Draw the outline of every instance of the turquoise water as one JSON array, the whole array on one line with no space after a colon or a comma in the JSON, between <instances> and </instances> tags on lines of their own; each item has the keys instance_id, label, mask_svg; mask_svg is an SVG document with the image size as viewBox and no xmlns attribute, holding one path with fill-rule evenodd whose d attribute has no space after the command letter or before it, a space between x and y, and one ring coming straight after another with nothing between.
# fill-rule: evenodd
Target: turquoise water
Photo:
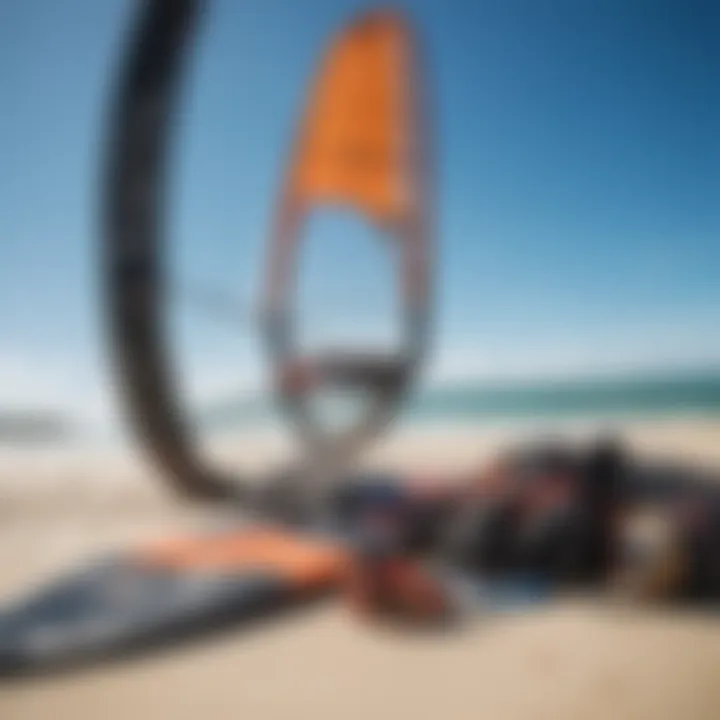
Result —
<instances>
[{"instance_id":1,"label":"turquoise water","mask_svg":"<svg viewBox=\"0 0 720 720\"><path fill-rule=\"evenodd\" d=\"M707 372L671 373L661 376L640 375L608 378L511 382L466 381L442 384L419 391L411 398L402 414L404 421L410 424L443 421L476 422L500 422L516 420L610 417L700 416L720 418L720 369ZM218 428L242 427L277 420L276 410L270 402L255 397L223 402L205 412L203 425Z\"/></svg>"},{"instance_id":2,"label":"turquoise water","mask_svg":"<svg viewBox=\"0 0 720 720\"><path fill-rule=\"evenodd\" d=\"M470 380L439 384L420 390L410 398L397 420L407 426L437 423L458 423L515 426L526 423L565 421L643 419L680 417L720 419L720 368L709 371L626 376L610 378L490 382L486 380ZM229 397L190 414L201 431L210 433L286 425L267 391L253 396ZM108 429L80 427L75 431L35 435L34 431L21 438L16 427L4 427L0 417L0 445L28 446L31 450L39 446L73 443L115 444L119 438L127 438L114 425Z\"/></svg>"},{"instance_id":3,"label":"turquoise water","mask_svg":"<svg viewBox=\"0 0 720 720\"><path fill-rule=\"evenodd\" d=\"M410 416L417 419L454 418L460 419L501 418L536 416L587 416L604 415L707 414L720 416L720 372L693 376L641 377L525 383L518 385L506 384L493 386L479 383L466 383L427 390L411 402L407 411Z\"/></svg>"}]
</instances>

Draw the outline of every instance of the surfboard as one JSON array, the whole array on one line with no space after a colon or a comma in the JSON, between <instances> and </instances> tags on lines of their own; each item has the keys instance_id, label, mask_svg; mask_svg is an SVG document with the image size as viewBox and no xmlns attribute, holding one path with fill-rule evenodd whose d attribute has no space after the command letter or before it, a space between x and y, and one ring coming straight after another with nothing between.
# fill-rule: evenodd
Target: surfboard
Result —
<instances>
[{"instance_id":1,"label":"surfboard","mask_svg":"<svg viewBox=\"0 0 720 720\"><path fill-rule=\"evenodd\" d=\"M0 615L0 676L37 671L164 644L259 617L267 613L322 597L340 584L344 562L344 549L327 539L300 535L282 528L258 525L208 534L165 539L113 557L103 559L69 577L62 578L21 600Z\"/></svg>"}]
</instances>

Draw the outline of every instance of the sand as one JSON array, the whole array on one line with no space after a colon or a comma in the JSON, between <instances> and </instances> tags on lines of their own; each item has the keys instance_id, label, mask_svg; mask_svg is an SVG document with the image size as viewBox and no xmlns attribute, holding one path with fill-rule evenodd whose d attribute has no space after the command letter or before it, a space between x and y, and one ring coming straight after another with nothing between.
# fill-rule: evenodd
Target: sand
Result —
<instances>
[{"instance_id":1,"label":"sand","mask_svg":"<svg viewBox=\"0 0 720 720\"><path fill-rule=\"evenodd\" d=\"M478 616L458 631L443 636L361 624L336 602L247 631L235 630L179 648L39 680L0 685L1 720L161 718L399 718L578 719L607 718L713 720L720 717L720 623L699 616L647 610L623 613L599 602L565 600L521 614ZM0 602L17 597L54 574L100 552L142 538L215 521L212 511L182 504L165 491L158 477L139 459L126 450L59 449L42 451L0 449ZM460 471L486 458L519 436L535 432L537 428L464 428L429 427L399 431L366 459L369 465L432 474L448 468ZM720 469L720 424L689 419L624 423L622 433L636 451L652 457L681 457ZM222 462L251 471L292 451L277 432L251 437L221 438L210 451ZM574 425L573 435L581 438L597 428Z\"/></svg>"}]
</instances>

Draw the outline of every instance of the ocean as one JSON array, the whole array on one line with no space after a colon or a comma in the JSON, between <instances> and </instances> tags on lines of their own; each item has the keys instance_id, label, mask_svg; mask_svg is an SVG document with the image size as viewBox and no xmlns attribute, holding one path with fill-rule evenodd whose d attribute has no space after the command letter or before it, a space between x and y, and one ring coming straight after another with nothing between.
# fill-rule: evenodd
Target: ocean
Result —
<instances>
[{"instance_id":1,"label":"ocean","mask_svg":"<svg viewBox=\"0 0 720 720\"><path fill-rule=\"evenodd\" d=\"M440 383L420 390L411 396L399 415L402 422L410 424L443 422L502 423L510 421L592 419L598 418L715 417L720 418L720 369L711 371L657 374L640 374L597 378L508 381L469 380ZM201 423L205 428L232 429L278 421L278 411L269 399L257 397L224 400L203 411Z\"/></svg>"}]
</instances>

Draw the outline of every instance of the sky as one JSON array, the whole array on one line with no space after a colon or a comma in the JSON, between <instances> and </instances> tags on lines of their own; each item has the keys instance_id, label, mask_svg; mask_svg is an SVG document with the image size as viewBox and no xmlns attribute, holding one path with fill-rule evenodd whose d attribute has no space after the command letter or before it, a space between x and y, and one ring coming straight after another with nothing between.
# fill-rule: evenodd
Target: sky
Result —
<instances>
[{"instance_id":1,"label":"sky","mask_svg":"<svg viewBox=\"0 0 720 720\"><path fill-rule=\"evenodd\" d=\"M623 369L720 365L720 144L717 135L720 124L720 9L710 2L652 0L408 0L401 4L418 28L426 60L437 163L437 306L429 377L567 374ZM105 340L99 268L99 183L109 97L135 3L124 0L0 0L0 281L0 407L57 407L90 419L111 418L118 404ZM184 91L174 144L169 230L173 269L180 287L210 288L238 304L238 323L222 322L180 296L172 313L173 350L188 397L209 398L254 386L264 370L252 314L269 226L292 134L308 84L327 38L366 4L350 0L219 0L208 4ZM351 246L333 238L368 235L365 227L325 218L309 251L305 280L319 312L318 328L333 327L351 335L381 319L391 275L383 269L383 245ZM332 293L345 300L356 297L342 313Z\"/></svg>"}]
</instances>

